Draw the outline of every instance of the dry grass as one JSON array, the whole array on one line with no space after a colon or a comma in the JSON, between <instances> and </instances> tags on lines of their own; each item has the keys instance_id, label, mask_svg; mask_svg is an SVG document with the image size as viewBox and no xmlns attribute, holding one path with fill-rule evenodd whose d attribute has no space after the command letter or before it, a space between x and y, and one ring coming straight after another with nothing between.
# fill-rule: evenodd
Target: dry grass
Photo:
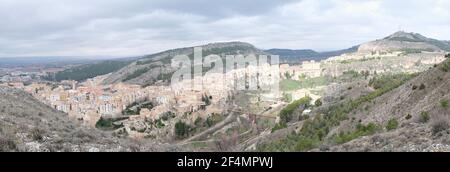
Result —
<instances>
[{"instance_id":1,"label":"dry grass","mask_svg":"<svg viewBox=\"0 0 450 172\"><path fill-rule=\"evenodd\" d=\"M433 134L435 135L441 132L450 128L450 117L448 115L444 114L437 114L435 115L434 115L431 121L431 125Z\"/></svg>"}]
</instances>

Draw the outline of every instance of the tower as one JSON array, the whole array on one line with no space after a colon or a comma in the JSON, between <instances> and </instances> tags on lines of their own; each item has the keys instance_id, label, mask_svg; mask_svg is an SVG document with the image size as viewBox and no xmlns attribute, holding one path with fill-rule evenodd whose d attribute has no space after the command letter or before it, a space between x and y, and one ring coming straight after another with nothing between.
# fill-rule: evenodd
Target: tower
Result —
<instances>
[{"instance_id":1,"label":"tower","mask_svg":"<svg viewBox=\"0 0 450 172\"><path fill-rule=\"evenodd\" d=\"M72 89L75 90L76 90L76 87L77 81L73 80L72 83Z\"/></svg>"}]
</instances>

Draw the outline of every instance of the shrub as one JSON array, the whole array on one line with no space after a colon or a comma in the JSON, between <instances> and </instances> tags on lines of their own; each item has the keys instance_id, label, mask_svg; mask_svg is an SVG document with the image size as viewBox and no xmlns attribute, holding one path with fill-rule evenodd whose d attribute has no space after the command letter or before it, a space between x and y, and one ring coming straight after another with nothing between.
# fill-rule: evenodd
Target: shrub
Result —
<instances>
[{"instance_id":1,"label":"shrub","mask_svg":"<svg viewBox=\"0 0 450 172\"><path fill-rule=\"evenodd\" d=\"M315 102L315 106L320 107L318 106L322 106L323 103L322 102L320 99L317 99Z\"/></svg>"},{"instance_id":2,"label":"shrub","mask_svg":"<svg viewBox=\"0 0 450 172\"><path fill-rule=\"evenodd\" d=\"M182 138L186 137L189 133L190 127L185 123L181 121L178 121L175 125L175 134L178 138Z\"/></svg>"},{"instance_id":3,"label":"shrub","mask_svg":"<svg viewBox=\"0 0 450 172\"><path fill-rule=\"evenodd\" d=\"M441 100L440 103L441 107L446 108L448 108L448 100Z\"/></svg>"},{"instance_id":4,"label":"shrub","mask_svg":"<svg viewBox=\"0 0 450 172\"><path fill-rule=\"evenodd\" d=\"M199 117L198 116L194 122L195 127L196 126L201 126L199 127L203 126L203 119Z\"/></svg>"},{"instance_id":5,"label":"shrub","mask_svg":"<svg viewBox=\"0 0 450 172\"><path fill-rule=\"evenodd\" d=\"M162 122L162 119L159 119L155 121L155 127L158 128L162 128L166 125ZM144 130L145 132L145 129Z\"/></svg>"},{"instance_id":6,"label":"shrub","mask_svg":"<svg viewBox=\"0 0 450 172\"><path fill-rule=\"evenodd\" d=\"M111 119L101 117L97 122L95 126L97 129L104 130L115 130L119 128L123 127L123 124L118 125L114 124L116 122L127 118L123 118Z\"/></svg>"},{"instance_id":7,"label":"shrub","mask_svg":"<svg viewBox=\"0 0 450 172\"><path fill-rule=\"evenodd\" d=\"M17 150L17 141L16 143L17 138L15 137L13 133L1 133L0 131L0 152L6 152L13 151Z\"/></svg>"},{"instance_id":8,"label":"shrub","mask_svg":"<svg viewBox=\"0 0 450 172\"><path fill-rule=\"evenodd\" d=\"M413 117L409 114L404 118L407 120L411 119Z\"/></svg>"},{"instance_id":9,"label":"shrub","mask_svg":"<svg viewBox=\"0 0 450 172\"><path fill-rule=\"evenodd\" d=\"M422 90L426 88L426 86L422 83L419 88L419 90Z\"/></svg>"},{"instance_id":10,"label":"shrub","mask_svg":"<svg viewBox=\"0 0 450 172\"><path fill-rule=\"evenodd\" d=\"M299 121L301 121L309 119L310 116L308 115L299 115L298 120Z\"/></svg>"},{"instance_id":11,"label":"shrub","mask_svg":"<svg viewBox=\"0 0 450 172\"><path fill-rule=\"evenodd\" d=\"M424 123L428 122L430 118L430 117L428 113L428 112L423 111L423 113L422 111L419 117L419 122Z\"/></svg>"},{"instance_id":12,"label":"shrub","mask_svg":"<svg viewBox=\"0 0 450 172\"><path fill-rule=\"evenodd\" d=\"M383 75L372 78L369 82L369 86L373 87L374 89L378 89L380 88L394 86L398 84L396 83L403 82L410 79L412 77L414 77L414 75L406 74L397 74L395 75Z\"/></svg>"},{"instance_id":13,"label":"shrub","mask_svg":"<svg viewBox=\"0 0 450 172\"><path fill-rule=\"evenodd\" d=\"M97 136L93 134L93 133L86 130L79 129L77 130L73 133L72 138L78 138L81 142L85 143L87 142L91 142L97 138Z\"/></svg>"},{"instance_id":14,"label":"shrub","mask_svg":"<svg viewBox=\"0 0 450 172\"><path fill-rule=\"evenodd\" d=\"M443 119L439 120L434 120L432 124L431 123L432 129L433 134L436 134L449 128L450 126L449 127L449 122L447 120Z\"/></svg>"},{"instance_id":15,"label":"shrub","mask_svg":"<svg viewBox=\"0 0 450 172\"><path fill-rule=\"evenodd\" d=\"M30 134L33 140L38 141L42 141L44 136L45 132L44 130L37 128L33 128L35 129L31 130Z\"/></svg>"},{"instance_id":16,"label":"shrub","mask_svg":"<svg viewBox=\"0 0 450 172\"><path fill-rule=\"evenodd\" d=\"M164 114L161 118L161 120L166 121L169 119L169 116L165 115Z\"/></svg>"},{"instance_id":17,"label":"shrub","mask_svg":"<svg viewBox=\"0 0 450 172\"><path fill-rule=\"evenodd\" d=\"M445 72L448 72L450 69L450 61L446 60L448 61L444 61L441 67L441 70Z\"/></svg>"},{"instance_id":18,"label":"shrub","mask_svg":"<svg viewBox=\"0 0 450 172\"><path fill-rule=\"evenodd\" d=\"M398 122L396 119L393 119L389 120L386 126L386 129L389 131L396 129L397 129L399 123Z\"/></svg>"},{"instance_id":19,"label":"shrub","mask_svg":"<svg viewBox=\"0 0 450 172\"><path fill-rule=\"evenodd\" d=\"M284 101L289 102L293 101L292 100L292 94L284 93L283 92L283 97Z\"/></svg>"},{"instance_id":20,"label":"shrub","mask_svg":"<svg viewBox=\"0 0 450 172\"><path fill-rule=\"evenodd\" d=\"M5 152L14 150L18 147L17 146L14 140L13 140L6 138L0 138L0 152Z\"/></svg>"}]
</instances>

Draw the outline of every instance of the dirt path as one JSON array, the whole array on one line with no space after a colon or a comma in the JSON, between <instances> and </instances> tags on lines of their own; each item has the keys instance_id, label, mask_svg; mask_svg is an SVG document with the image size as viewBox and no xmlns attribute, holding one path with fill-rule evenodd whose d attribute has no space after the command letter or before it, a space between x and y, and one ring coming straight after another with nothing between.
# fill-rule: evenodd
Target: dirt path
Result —
<instances>
[{"instance_id":1,"label":"dirt path","mask_svg":"<svg viewBox=\"0 0 450 172\"><path fill-rule=\"evenodd\" d=\"M220 122L206 130L185 140L179 143L179 145L184 145L187 143L198 140L203 139L209 135L229 124L237 120L238 115L234 113L229 114L224 120Z\"/></svg>"}]
</instances>

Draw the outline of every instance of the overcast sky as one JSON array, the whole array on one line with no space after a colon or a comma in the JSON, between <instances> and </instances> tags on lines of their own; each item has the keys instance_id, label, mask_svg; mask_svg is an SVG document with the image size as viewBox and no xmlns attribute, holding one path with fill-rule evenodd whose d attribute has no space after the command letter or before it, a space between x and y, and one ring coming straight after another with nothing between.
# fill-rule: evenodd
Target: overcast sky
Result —
<instances>
[{"instance_id":1,"label":"overcast sky","mask_svg":"<svg viewBox=\"0 0 450 172\"><path fill-rule=\"evenodd\" d=\"M83 56L102 55L123 56L149 54L173 48L198 45L212 42L235 41L249 42L262 49L274 48L313 49L321 51L341 49L386 36L400 29L410 32L417 32L429 37L450 41L450 0L289 0L98 0L0 0L0 56Z\"/></svg>"}]
</instances>

